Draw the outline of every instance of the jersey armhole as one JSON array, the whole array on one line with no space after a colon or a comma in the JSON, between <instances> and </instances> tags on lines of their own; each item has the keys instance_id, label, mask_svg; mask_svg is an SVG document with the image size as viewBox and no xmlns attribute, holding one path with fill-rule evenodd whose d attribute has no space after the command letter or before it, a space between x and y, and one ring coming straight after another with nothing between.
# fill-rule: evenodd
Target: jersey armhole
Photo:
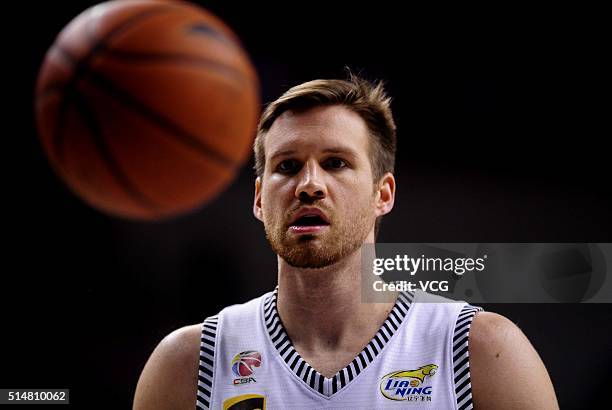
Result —
<instances>
[{"instance_id":1,"label":"jersey armhole","mask_svg":"<svg viewBox=\"0 0 612 410\"><path fill-rule=\"evenodd\" d=\"M462 410L466 410L473 409L469 362L469 352L468 345L470 328L474 315L478 312L484 309L467 304L461 310L456 321L453 334L452 347L452 358L453 378L457 409Z\"/></svg>"},{"instance_id":2,"label":"jersey armhole","mask_svg":"<svg viewBox=\"0 0 612 410\"><path fill-rule=\"evenodd\" d=\"M202 325L198 377L198 381L196 403L196 410L200 410L209 409L212 399L213 381L214 359L218 320L218 314L205 319Z\"/></svg>"}]
</instances>

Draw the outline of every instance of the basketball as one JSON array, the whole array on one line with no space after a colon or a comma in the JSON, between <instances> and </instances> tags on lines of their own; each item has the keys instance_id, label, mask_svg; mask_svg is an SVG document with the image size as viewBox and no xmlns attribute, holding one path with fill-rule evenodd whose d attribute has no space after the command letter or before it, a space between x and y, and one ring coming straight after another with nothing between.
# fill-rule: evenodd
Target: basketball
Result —
<instances>
[{"instance_id":1,"label":"basketball","mask_svg":"<svg viewBox=\"0 0 612 410\"><path fill-rule=\"evenodd\" d=\"M175 216L196 209L212 199L228 186L249 157L259 114L259 85L256 72L235 34L224 22L207 11L189 3L159 0L117 0L99 4L84 11L63 29L47 53L39 73L35 95L36 121L42 145L52 167L73 192L95 208L111 215L138 220L153 220Z\"/></svg>"}]
</instances>

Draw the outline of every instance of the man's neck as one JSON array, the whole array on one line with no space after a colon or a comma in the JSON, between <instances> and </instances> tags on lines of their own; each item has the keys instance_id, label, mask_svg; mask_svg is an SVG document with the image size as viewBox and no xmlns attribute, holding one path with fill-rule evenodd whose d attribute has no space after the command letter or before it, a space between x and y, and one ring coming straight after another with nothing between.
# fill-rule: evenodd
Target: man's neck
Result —
<instances>
[{"instance_id":1,"label":"man's neck","mask_svg":"<svg viewBox=\"0 0 612 410\"><path fill-rule=\"evenodd\" d=\"M303 269L291 267L283 260L279 258L279 286L277 306L282 322L298 353L320 373L329 377L352 361L371 340L380 328L392 309L393 303L366 304L361 302L361 255L358 251L332 266L319 269Z\"/></svg>"}]
</instances>

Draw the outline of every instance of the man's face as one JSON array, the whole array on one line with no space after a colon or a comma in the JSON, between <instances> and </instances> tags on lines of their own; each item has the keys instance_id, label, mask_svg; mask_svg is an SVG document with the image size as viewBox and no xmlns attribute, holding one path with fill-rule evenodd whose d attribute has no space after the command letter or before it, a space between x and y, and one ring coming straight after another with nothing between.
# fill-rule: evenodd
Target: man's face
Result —
<instances>
[{"instance_id":1,"label":"man's face","mask_svg":"<svg viewBox=\"0 0 612 410\"><path fill-rule=\"evenodd\" d=\"M380 196L374 188L371 164L369 158L369 135L365 121L357 114L342 106L325 106L313 108L303 112L286 112L276 119L265 137L266 164L262 180L256 182L254 213L264 223L266 235L274 251L292 266L304 268L319 268L333 264L357 250L370 235L369 241L373 242L373 229L376 217L381 214L375 203Z\"/></svg>"}]
</instances>

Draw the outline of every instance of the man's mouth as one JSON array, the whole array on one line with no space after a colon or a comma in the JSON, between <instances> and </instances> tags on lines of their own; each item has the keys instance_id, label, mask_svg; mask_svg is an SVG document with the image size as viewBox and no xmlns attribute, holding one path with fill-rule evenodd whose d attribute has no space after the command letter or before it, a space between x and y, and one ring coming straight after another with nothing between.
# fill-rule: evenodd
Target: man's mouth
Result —
<instances>
[{"instance_id":1,"label":"man's mouth","mask_svg":"<svg viewBox=\"0 0 612 410\"><path fill-rule=\"evenodd\" d=\"M327 228L330 224L324 213L317 209L313 209L312 211L307 210L303 210L298 213L289 227L290 231L297 234L308 233L314 233L319 232Z\"/></svg>"}]
</instances>

